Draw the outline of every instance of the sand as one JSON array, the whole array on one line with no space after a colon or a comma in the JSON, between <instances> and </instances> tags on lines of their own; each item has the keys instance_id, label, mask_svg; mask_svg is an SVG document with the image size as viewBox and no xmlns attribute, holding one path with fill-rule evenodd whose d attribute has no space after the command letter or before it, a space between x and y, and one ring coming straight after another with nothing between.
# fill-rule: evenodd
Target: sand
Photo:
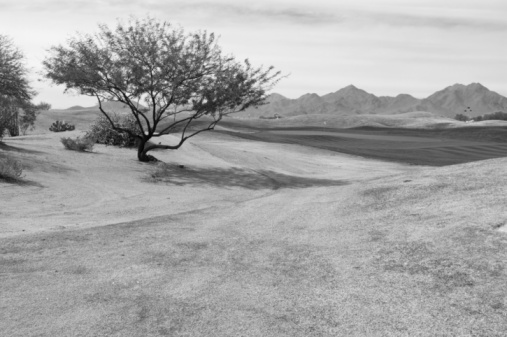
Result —
<instances>
[{"instance_id":1,"label":"sand","mask_svg":"<svg viewBox=\"0 0 507 337\"><path fill-rule=\"evenodd\" d=\"M416 169L407 165L383 162L294 145L244 141L217 134L206 134L188 141L180 150L152 152L157 158L171 165L184 165L172 180L165 183L149 183L150 172L156 169L155 165L137 162L135 150L97 145L92 153L80 153L66 150L59 141L60 137L74 137L80 135L80 131L9 138L4 141L11 149L5 153L18 159L26 166L25 180L29 183L24 185L0 183L0 199L2 203L0 223L0 237L40 231L83 228L93 226L100 226L227 205L248 200L268 197L282 199L288 194L301 195L299 190L276 190L280 185L299 178L305 179L305 186L322 186L367 180ZM195 182L184 182L190 171L199 173L200 178ZM163 136L160 141L169 143L176 141L170 136ZM313 189L309 189L304 192L307 198Z\"/></svg>"}]
</instances>

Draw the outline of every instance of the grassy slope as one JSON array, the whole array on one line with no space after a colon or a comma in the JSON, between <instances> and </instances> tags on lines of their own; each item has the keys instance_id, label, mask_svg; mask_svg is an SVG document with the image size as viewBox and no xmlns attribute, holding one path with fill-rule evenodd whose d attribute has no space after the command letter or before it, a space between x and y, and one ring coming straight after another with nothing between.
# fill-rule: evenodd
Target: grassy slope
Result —
<instances>
[{"instance_id":1,"label":"grassy slope","mask_svg":"<svg viewBox=\"0 0 507 337\"><path fill-rule=\"evenodd\" d=\"M242 132L220 131L229 134L246 139L280 143L287 143L304 145L355 155L384 160L388 160L420 165L442 166L507 156L507 128L501 127L484 127L441 129L411 129L367 127L350 129L307 128L277 128L271 130L302 130L306 133L310 130L316 131L316 135L302 135L278 134L260 129L251 129L255 132ZM353 134L357 136L365 135L364 138L351 138L340 136L318 135L318 131L336 132L342 134ZM396 136L420 137L420 141L414 142L404 142L396 139ZM381 140L368 138L370 136L380 136ZM435 143L436 139L441 141Z\"/></svg>"},{"instance_id":2,"label":"grassy slope","mask_svg":"<svg viewBox=\"0 0 507 337\"><path fill-rule=\"evenodd\" d=\"M507 331L507 269L507 235L496 230L507 223L506 159L435 169L361 183L357 185L304 190L282 190L283 198L270 197L191 213L84 230L22 236L0 240L0 274L1 280L0 329L7 336L334 336L366 335L413 336L504 336Z\"/></svg>"},{"instance_id":3,"label":"grassy slope","mask_svg":"<svg viewBox=\"0 0 507 337\"><path fill-rule=\"evenodd\" d=\"M347 336L355 335L392 336L504 336L507 331L507 233L497 231L507 225L507 175L505 158L440 168L423 168L414 174L398 175L347 186L300 189L280 189L274 196L189 213L96 228L36 234L0 239L0 330L4 336ZM186 178L186 184L201 184L202 176Z\"/></svg>"}]
</instances>

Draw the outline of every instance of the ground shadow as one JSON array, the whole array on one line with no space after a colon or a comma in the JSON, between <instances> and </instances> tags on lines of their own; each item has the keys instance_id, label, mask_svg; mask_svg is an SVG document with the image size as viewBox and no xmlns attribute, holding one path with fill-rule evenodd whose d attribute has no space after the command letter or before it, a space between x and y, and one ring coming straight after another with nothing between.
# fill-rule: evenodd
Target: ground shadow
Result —
<instances>
[{"instance_id":1,"label":"ground shadow","mask_svg":"<svg viewBox=\"0 0 507 337\"><path fill-rule=\"evenodd\" d=\"M189 185L206 185L226 188L231 187L239 187L252 190L269 189L275 190L282 188L304 188L320 186L339 186L348 184L348 182L341 180L322 179L308 178L288 175L268 170L254 170L238 168L204 168L190 167L166 164L159 164L146 180L152 182L162 182L178 186Z\"/></svg>"},{"instance_id":2,"label":"ground shadow","mask_svg":"<svg viewBox=\"0 0 507 337\"><path fill-rule=\"evenodd\" d=\"M30 154L43 154L44 152L34 150L30 150L22 148L9 145L6 144L0 141L0 150L8 152L14 152Z\"/></svg>"},{"instance_id":3,"label":"ground shadow","mask_svg":"<svg viewBox=\"0 0 507 337\"><path fill-rule=\"evenodd\" d=\"M38 187L43 188L44 186L36 181L28 180L21 178L16 179L8 177L4 177L0 176L0 182L2 183L6 183L12 185L25 186Z\"/></svg>"}]
</instances>

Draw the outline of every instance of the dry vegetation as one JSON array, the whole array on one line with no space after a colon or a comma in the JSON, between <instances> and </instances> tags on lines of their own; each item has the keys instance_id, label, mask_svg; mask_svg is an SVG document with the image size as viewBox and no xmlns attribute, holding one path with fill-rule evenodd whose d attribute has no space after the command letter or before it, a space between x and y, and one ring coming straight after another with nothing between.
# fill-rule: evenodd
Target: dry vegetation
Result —
<instances>
[{"instance_id":1,"label":"dry vegetation","mask_svg":"<svg viewBox=\"0 0 507 337\"><path fill-rule=\"evenodd\" d=\"M147 164L134 161L132 150L98 145L90 155L64 150L57 133L6 140L2 152L26 166L26 179L41 185L16 185L0 182L0 299L0 331L7 336L458 336L504 336L507 331L507 231L507 184L506 158L436 168L412 166L364 159L301 146L250 141L221 134L203 135L176 152L156 152L166 164ZM83 135L76 130L69 136Z\"/></svg>"},{"instance_id":2,"label":"dry vegetation","mask_svg":"<svg viewBox=\"0 0 507 337\"><path fill-rule=\"evenodd\" d=\"M4 158L0 158L0 181L2 180L6 182L19 182L22 177L23 169L19 162L13 159L8 157Z\"/></svg>"}]
</instances>

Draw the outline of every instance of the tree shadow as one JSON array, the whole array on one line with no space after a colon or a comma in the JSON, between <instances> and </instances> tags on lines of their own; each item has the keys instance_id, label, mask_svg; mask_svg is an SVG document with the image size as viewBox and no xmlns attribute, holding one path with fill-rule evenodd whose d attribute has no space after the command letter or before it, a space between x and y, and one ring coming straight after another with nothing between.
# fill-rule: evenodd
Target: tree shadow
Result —
<instances>
[{"instance_id":1,"label":"tree shadow","mask_svg":"<svg viewBox=\"0 0 507 337\"><path fill-rule=\"evenodd\" d=\"M23 186L27 186L43 188L44 186L41 184L35 181L27 180L23 178L13 178L0 176L0 182L9 184L14 185Z\"/></svg>"},{"instance_id":2,"label":"tree shadow","mask_svg":"<svg viewBox=\"0 0 507 337\"><path fill-rule=\"evenodd\" d=\"M294 176L284 174L268 170L254 170L238 168L204 168L188 167L181 165L175 165L159 163L156 168L146 179L146 181L153 182L163 182L169 184L180 186L189 185L203 185L227 188L232 187L239 187L252 190L269 189L274 190L282 188L291 188L295 189L322 186L341 186L349 183L343 180L319 179Z\"/></svg>"},{"instance_id":3,"label":"tree shadow","mask_svg":"<svg viewBox=\"0 0 507 337\"><path fill-rule=\"evenodd\" d=\"M8 145L0 141L0 150L8 152L14 152L30 154L43 154L44 152L34 150L30 150L14 146Z\"/></svg>"}]
</instances>

